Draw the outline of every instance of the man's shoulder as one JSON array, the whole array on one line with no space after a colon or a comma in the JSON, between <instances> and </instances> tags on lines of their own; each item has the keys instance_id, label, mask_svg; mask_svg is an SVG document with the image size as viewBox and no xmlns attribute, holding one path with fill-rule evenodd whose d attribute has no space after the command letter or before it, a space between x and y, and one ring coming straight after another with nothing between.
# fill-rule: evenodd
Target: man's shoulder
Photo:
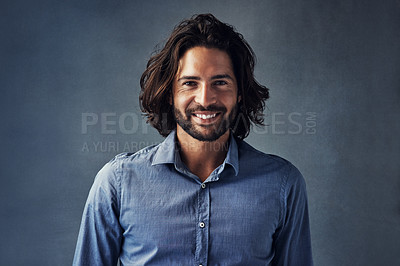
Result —
<instances>
[{"instance_id":1,"label":"man's shoulder","mask_svg":"<svg viewBox=\"0 0 400 266\"><path fill-rule=\"evenodd\" d=\"M158 149L160 144L154 144L141 149L135 152L126 152L115 155L106 165L105 167L109 167L117 171L122 170L127 167L131 165L136 165L146 163L146 164L152 161L154 155Z\"/></svg>"},{"instance_id":2,"label":"man's shoulder","mask_svg":"<svg viewBox=\"0 0 400 266\"><path fill-rule=\"evenodd\" d=\"M144 168L150 167L153 157L157 150L160 144L156 144L144 148L135 152L127 152L118 154L106 163L98 172L95 178L95 184L99 185L110 184L118 184L124 176L129 176L133 173L143 171Z\"/></svg>"},{"instance_id":3,"label":"man's shoulder","mask_svg":"<svg viewBox=\"0 0 400 266\"><path fill-rule=\"evenodd\" d=\"M287 160L277 155L273 154L266 153L255 148L246 142L245 141L241 141L238 145L239 147L239 151L242 159L253 160L267 162L274 163L280 165L291 165L291 163Z\"/></svg>"},{"instance_id":4,"label":"man's shoulder","mask_svg":"<svg viewBox=\"0 0 400 266\"><path fill-rule=\"evenodd\" d=\"M297 168L291 162L284 158L280 156L263 152L255 148L246 142L242 140L239 146L239 155L241 167L246 166L250 168L254 169L254 171L259 171L271 173L280 173L282 177L286 177L291 176L298 177L302 175Z\"/></svg>"}]
</instances>

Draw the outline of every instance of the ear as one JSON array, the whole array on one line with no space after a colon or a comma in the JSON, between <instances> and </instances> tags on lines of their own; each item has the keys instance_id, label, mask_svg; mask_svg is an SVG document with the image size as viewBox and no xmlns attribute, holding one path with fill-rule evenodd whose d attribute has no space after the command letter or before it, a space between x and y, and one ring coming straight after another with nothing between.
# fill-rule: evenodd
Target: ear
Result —
<instances>
[{"instance_id":1,"label":"ear","mask_svg":"<svg viewBox=\"0 0 400 266\"><path fill-rule=\"evenodd\" d=\"M241 95L238 95L238 102L237 100L238 103L241 102L242 98Z\"/></svg>"}]
</instances>

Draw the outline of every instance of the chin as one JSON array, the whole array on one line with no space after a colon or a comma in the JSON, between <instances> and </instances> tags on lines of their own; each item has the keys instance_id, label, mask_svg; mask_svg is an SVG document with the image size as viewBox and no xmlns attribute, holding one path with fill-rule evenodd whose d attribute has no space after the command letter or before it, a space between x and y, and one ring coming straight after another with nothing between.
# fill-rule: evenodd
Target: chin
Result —
<instances>
[{"instance_id":1,"label":"chin","mask_svg":"<svg viewBox=\"0 0 400 266\"><path fill-rule=\"evenodd\" d=\"M228 131L228 129L227 129L223 131L215 131L215 130L211 132L201 132L198 130L189 129L187 130L184 129L187 134L188 134L195 139L205 142L212 142L217 140L227 133Z\"/></svg>"}]
</instances>

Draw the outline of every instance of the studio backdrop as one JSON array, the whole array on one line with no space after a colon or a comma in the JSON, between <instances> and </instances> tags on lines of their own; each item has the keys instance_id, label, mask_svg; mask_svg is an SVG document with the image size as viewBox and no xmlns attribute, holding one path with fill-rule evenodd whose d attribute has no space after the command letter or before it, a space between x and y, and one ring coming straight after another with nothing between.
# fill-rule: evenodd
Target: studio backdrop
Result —
<instances>
[{"instance_id":1,"label":"studio backdrop","mask_svg":"<svg viewBox=\"0 0 400 266\"><path fill-rule=\"evenodd\" d=\"M0 193L0 265L71 265L84 205L96 172L118 153L135 151L163 140L144 120L139 107L140 77L152 52L163 43L178 22L199 13L212 13L222 21L233 25L252 46L258 58L255 74L258 81L269 88L271 97L266 104L265 127L255 127L246 141L264 152L279 155L291 161L304 175L307 185L314 261L317 266L358 265L400 265L400 161L399 154L400 116L400 2L396 0L379 1L329 0L290 1L284 0L214 1L182 1L63 0L15 1L7 0L0 3L1 36L0 51L1 122Z\"/></svg>"}]
</instances>

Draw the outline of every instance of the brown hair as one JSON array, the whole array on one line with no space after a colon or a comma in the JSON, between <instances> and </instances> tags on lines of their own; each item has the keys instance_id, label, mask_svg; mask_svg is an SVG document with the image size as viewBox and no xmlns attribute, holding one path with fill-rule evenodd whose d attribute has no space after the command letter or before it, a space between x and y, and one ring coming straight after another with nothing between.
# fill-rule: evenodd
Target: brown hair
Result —
<instances>
[{"instance_id":1,"label":"brown hair","mask_svg":"<svg viewBox=\"0 0 400 266\"><path fill-rule=\"evenodd\" d=\"M269 98L269 94L268 89L257 82L254 77L254 67L256 58L252 49L240 33L236 32L234 28L230 25L223 23L210 14L200 14L182 22L175 27L171 35L162 49L152 56L147 63L147 67L141 77L140 82L141 89L140 98L141 110L147 117L147 121L158 130L161 135L166 136L177 127L173 113L173 108L169 102L170 96L172 92L172 84L178 69L179 60L187 50L197 46L203 46L209 48L216 48L226 52L230 56L233 66L238 88L238 95L240 95L242 100L238 103L238 113L234 122L231 126L231 129L236 138L243 139L249 135L251 121L257 125L263 125L263 111L265 107L264 101Z\"/></svg>"}]
</instances>

